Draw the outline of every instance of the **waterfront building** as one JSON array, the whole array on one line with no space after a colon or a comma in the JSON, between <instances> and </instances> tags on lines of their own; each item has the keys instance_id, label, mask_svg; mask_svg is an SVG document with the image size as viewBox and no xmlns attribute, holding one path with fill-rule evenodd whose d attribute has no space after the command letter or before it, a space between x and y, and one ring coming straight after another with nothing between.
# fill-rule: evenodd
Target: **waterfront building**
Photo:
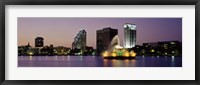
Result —
<instances>
[{"instance_id":1,"label":"waterfront building","mask_svg":"<svg viewBox=\"0 0 200 85\"><path fill-rule=\"evenodd\" d=\"M158 43L156 42L153 42L149 43L143 43L143 46L148 47L157 47L158 45Z\"/></svg>"},{"instance_id":2,"label":"waterfront building","mask_svg":"<svg viewBox=\"0 0 200 85\"><path fill-rule=\"evenodd\" d=\"M113 38L117 35L118 35L118 30L116 29L110 28L112 27L106 27L108 28L104 28L100 30L97 30L96 33L96 41L97 55L99 55L103 52L101 51L105 51L107 49L111 42Z\"/></svg>"},{"instance_id":3,"label":"waterfront building","mask_svg":"<svg viewBox=\"0 0 200 85\"><path fill-rule=\"evenodd\" d=\"M35 40L35 47L43 47L44 45L44 38L40 37L36 37Z\"/></svg>"},{"instance_id":4,"label":"waterfront building","mask_svg":"<svg viewBox=\"0 0 200 85\"><path fill-rule=\"evenodd\" d=\"M127 48L131 48L135 47L136 43L136 25L134 24L126 23L124 26L124 47Z\"/></svg>"},{"instance_id":5,"label":"waterfront building","mask_svg":"<svg viewBox=\"0 0 200 85\"><path fill-rule=\"evenodd\" d=\"M40 52L39 48L29 48L31 49L27 50L27 54L28 56L32 56L35 55L33 56L40 55L39 52Z\"/></svg>"},{"instance_id":6,"label":"waterfront building","mask_svg":"<svg viewBox=\"0 0 200 85\"><path fill-rule=\"evenodd\" d=\"M181 42L177 41L159 41L159 42L143 43L143 50L141 50L142 53L140 54L145 55L152 55L167 56L181 56L182 54L182 46Z\"/></svg>"},{"instance_id":7,"label":"waterfront building","mask_svg":"<svg viewBox=\"0 0 200 85\"><path fill-rule=\"evenodd\" d=\"M29 43L27 44L29 45L19 46L18 47L18 53L19 57L21 55L27 55L27 52L30 48L31 50L31 47Z\"/></svg>"},{"instance_id":8,"label":"waterfront building","mask_svg":"<svg viewBox=\"0 0 200 85\"><path fill-rule=\"evenodd\" d=\"M158 42L158 48L160 51L162 55L172 55L177 56L178 54L178 56L182 55L182 43L178 41L162 41Z\"/></svg>"},{"instance_id":9,"label":"waterfront building","mask_svg":"<svg viewBox=\"0 0 200 85\"><path fill-rule=\"evenodd\" d=\"M95 50L92 48L94 47L86 46L86 51L85 49L84 55L95 55Z\"/></svg>"},{"instance_id":10,"label":"waterfront building","mask_svg":"<svg viewBox=\"0 0 200 85\"><path fill-rule=\"evenodd\" d=\"M74 39L74 42L72 44L72 49L79 49L84 51L86 47L86 31L83 29L81 29Z\"/></svg>"},{"instance_id":11,"label":"waterfront building","mask_svg":"<svg viewBox=\"0 0 200 85\"><path fill-rule=\"evenodd\" d=\"M61 46L57 46L59 47L54 47L54 54L57 55L68 55L69 54L71 49L67 47Z\"/></svg>"}]
</instances>

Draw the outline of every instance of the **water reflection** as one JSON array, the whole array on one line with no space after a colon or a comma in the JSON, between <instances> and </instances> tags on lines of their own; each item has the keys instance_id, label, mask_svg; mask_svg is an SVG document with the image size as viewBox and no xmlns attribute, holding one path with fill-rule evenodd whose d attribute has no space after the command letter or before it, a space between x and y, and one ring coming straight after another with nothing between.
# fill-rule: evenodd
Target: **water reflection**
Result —
<instances>
[{"instance_id":1,"label":"water reflection","mask_svg":"<svg viewBox=\"0 0 200 85\"><path fill-rule=\"evenodd\" d=\"M102 57L90 56L19 56L18 59L18 66L21 67L182 67L182 57L168 56L169 57L165 56L137 56L136 59L121 59L123 60L117 59L103 59Z\"/></svg>"},{"instance_id":2,"label":"water reflection","mask_svg":"<svg viewBox=\"0 0 200 85\"><path fill-rule=\"evenodd\" d=\"M70 56L68 54L67 59L68 60L70 61Z\"/></svg>"},{"instance_id":3,"label":"water reflection","mask_svg":"<svg viewBox=\"0 0 200 85\"><path fill-rule=\"evenodd\" d=\"M80 56L80 61L84 60L83 59L83 56Z\"/></svg>"},{"instance_id":4,"label":"water reflection","mask_svg":"<svg viewBox=\"0 0 200 85\"><path fill-rule=\"evenodd\" d=\"M172 56L172 62L174 62L175 58L174 60L174 56Z\"/></svg>"},{"instance_id":5,"label":"water reflection","mask_svg":"<svg viewBox=\"0 0 200 85\"><path fill-rule=\"evenodd\" d=\"M58 56L55 56L55 60L57 61L58 60Z\"/></svg>"},{"instance_id":6,"label":"water reflection","mask_svg":"<svg viewBox=\"0 0 200 85\"><path fill-rule=\"evenodd\" d=\"M108 59L103 59L104 67L107 67L108 65Z\"/></svg>"},{"instance_id":7,"label":"water reflection","mask_svg":"<svg viewBox=\"0 0 200 85\"><path fill-rule=\"evenodd\" d=\"M29 56L29 60L32 60L32 56Z\"/></svg>"},{"instance_id":8,"label":"water reflection","mask_svg":"<svg viewBox=\"0 0 200 85\"><path fill-rule=\"evenodd\" d=\"M130 60L130 59L121 60L117 59L103 59L103 66L106 67L124 67L135 66L135 60L133 59Z\"/></svg>"},{"instance_id":9,"label":"water reflection","mask_svg":"<svg viewBox=\"0 0 200 85\"><path fill-rule=\"evenodd\" d=\"M171 64L172 62L171 66L175 66L175 59L173 55L171 58Z\"/></svg>"}]
</instances>

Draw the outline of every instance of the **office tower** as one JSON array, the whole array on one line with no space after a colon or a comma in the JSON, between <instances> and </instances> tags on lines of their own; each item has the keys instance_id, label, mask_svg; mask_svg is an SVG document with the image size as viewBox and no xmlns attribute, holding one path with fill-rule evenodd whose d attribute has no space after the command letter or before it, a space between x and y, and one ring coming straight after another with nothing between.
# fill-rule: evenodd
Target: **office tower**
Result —
<instances>
[{"instance_id":1,"label":"office tower","mask_svg":"<svg viewBox=\"0 0 200 85\"><path fill-rule=\"evenodd\" d=\"M136 43L136 25L134 24L126 23L124 26L124 47L126 48L130 48L135 47Z\"/></svg>"},{"instance_id":2,"label":"office tower","mask_svg":"<svg viewBox=\"0 0 200 85\"><path fill-rule=\"evenodd\" d=\"M72 49L78 49L85 50L86 46L86 31L83 29L81 29L74 39L74 42L72 44Z\"/></svg>"},{"instance_id":3,"label":"office tower","mask_svg":"<svg viewBox=\"0 0 200 85\"><path fill-rule=\"evenodd\" d=\"M43 47L44 43L44 39L41 37L36 37L35 40L35 47Z\"/></svg>"},{"instance_id":4,"label":"office tower","mask_svg":"<svg viewBox=\"0 0 200 85\"><path fill-rule=\"evenodd\" d=\"M118 30L116 29L110 28L112 27L106 27L108 28L104 28L100 30L98 30L96 31L97 35L96 33L96 41L97 55L100 55L102 51L105 51L107 49L111 42L113 38L114 37L118 34Z\"/></svg>"}]
</instances>

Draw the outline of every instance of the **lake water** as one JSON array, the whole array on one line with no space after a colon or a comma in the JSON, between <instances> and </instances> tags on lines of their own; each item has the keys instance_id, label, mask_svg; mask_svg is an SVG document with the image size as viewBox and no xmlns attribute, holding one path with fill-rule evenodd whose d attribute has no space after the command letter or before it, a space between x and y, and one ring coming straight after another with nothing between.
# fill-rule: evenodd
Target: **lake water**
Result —
<instances>
[{"instance_id":1,"label":"lake water","mask_svg":"<svg viewBox=\"0 0 200 85\"><path fill-rule=\"evenodd\" d=\"M136 59L126 59L122 60L112 59L103 59L102 57L90 56L19 56L18 59L18 67L182 67L182 57L178 57L170 56L172 57L162 56L136 56Z\"/></svg>"}]
</instances>

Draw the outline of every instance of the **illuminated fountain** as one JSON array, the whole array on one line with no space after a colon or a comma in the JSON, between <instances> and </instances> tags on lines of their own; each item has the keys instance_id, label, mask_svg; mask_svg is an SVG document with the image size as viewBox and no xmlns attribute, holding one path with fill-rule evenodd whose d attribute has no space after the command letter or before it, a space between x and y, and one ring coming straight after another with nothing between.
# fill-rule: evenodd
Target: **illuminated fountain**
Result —
<instances>
[{"instance_id":1,"label":"illuminated fountain","mask_svg":"<svg viewBox=\"0 0 200 85\"><path fill-rule=\"evenodd\" d=\"M127 58L125 59L130 58L132 58L130 59L135 58L136 54L132 49L130 52L125 48L124 49L121 45L120 47L120 40L118 35L116 35L112 40L107 50L102 53L102 55L104 58L113 59L122 59Z\"/></svg>"}]
</instances>

